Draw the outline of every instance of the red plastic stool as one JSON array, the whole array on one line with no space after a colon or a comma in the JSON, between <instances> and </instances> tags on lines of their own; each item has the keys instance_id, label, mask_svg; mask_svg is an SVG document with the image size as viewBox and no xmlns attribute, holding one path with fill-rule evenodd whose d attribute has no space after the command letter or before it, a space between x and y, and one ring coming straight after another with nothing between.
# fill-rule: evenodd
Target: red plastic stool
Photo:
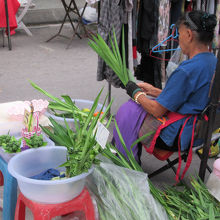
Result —
<instances>
[{"instance_id":1,"label":"red plastic stool","mask_svg":"<svg viewBox=\"0 0 220 220\"><path fill-rule=\"evenodd\" d=\"M53 218L54 217L63 215L71 213L75 211L84 211L86 219L89 220L95 220L95 214L93 204L89 193L87 189L85 188L84 188L80 195L75 198L72 200L67 202L55 204L44 204L35 202L28 199L21 193L19 194L16 207L15 216L15 220L25 220L25 207L27 206L31 210L34 217L34 220L49 220Z\"/></svg>"}]
</instances>

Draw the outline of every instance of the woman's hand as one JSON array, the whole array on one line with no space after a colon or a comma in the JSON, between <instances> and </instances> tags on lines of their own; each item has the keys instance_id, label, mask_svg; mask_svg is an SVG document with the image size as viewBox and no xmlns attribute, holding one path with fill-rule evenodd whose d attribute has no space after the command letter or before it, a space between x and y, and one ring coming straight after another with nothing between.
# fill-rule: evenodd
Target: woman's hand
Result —
<instances>
[{"instance_id":1,"label":"woman's hand","mask_svg":"<svg viewBox=\"0 0 220 220\"><path fill-rule=\"evenodd\" d=\"M148 95L155 97L159 96L159 95L162 91L162 90L155 87L148 83L142 82L144 83L139 83L137 84L143 91L144 92Z\"/></svg>"},{"instance_id":2,"label":"woman's hand","mask_svg":"<svg viewBox=\"0 0 220 220\"><path fill-rule=\"evenodd\" d=\"M151 84L147 83L146 83L142 82L144 83L139 83L137 84L143 91L144 92L148 95L149 94L150 96L150 91L152 90L153 86Z\"/></svg>"}]
</instances>

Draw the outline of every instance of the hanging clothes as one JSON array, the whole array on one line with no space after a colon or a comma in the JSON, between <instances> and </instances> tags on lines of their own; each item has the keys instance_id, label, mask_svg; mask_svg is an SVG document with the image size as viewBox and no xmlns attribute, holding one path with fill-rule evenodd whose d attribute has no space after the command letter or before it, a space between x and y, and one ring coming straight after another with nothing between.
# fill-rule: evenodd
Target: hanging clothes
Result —
<instances>
[{"instance_id":1,"label":"hanging clothes","mask_svg":"<svg viewBox=\"0 0 220 220\"><path fill-rule=\"evenodd\" d=\"M122 24L127 24L128 20L128 11L131 11L133 6L132 1L133 0L127 0L123 1L119 0L102 0L101 5L99 21L98 28L98 32L107 44L110 46L109 36L113 37L112 32L113 28L114 28L118 44L120 43ZM97 77L97 81L101 81L105 79L109 82L115 87L120 87L121 83L121 82L117 76L113 71L113 70L109 68L103 60L99 57L98 60Z\"/></svg>"},{"instance_id":2,"label":"hanging clothes","mask_svg":"<svg viewBox=\"0 0 220 220\"><path fill-rule=\"evenodd\" d=\"M129 1L130 5L127 5L129 6L124 9L127 11L128 15L128 23L127 21L128 25L128 68L131 72L133 76L134 72L133 57L133 52L132 31L132 12L133 4L133 0ZM131 5L132 5L132 7L128 7Z\"/></svg>"},{"instance_id":3,"label":"hanging clothes","mask_svg":"<svg viewBox=\"0 0 220 220\"><path fill-rule=\"evenodd\" d=\"M133 55L133 64L134 68L136 68L138 64L137 57L137 22L138 10L137 12L138 8L138 2L137 0L133 0L133 4L132 17L132 39Z\"/></svg>"},{"instance_id":4,"label":"hanging clothes","mask_svg":"<svg viewBox=\"0 0 220 220\"><path fill-rule=\"evenodd\" d=\"M201 0L197 0L196 4L196 8L197 10L201 10Z\"/></svg>"},{"instance_id":5,"label":"hanging clothes","mask_svg":"<svg viewBox=\"0 0 220 220\"><path fill-rule=\"evenodd\" d=\"M170 0L160 0L159 9L158 29L158 42L162 42L165 38L166 39L169 33L170 21ZM163 46L166 46L166 44L165 42Z\"/></svg>"},{"instance_id":6,"label":"hanging clothes","mask_svg":"<svg viewBox=\"0 0 220 220\"><path fill-rule=\"evenodd\" d=\"M182 14L183 0L171 0L170 16L170 24L175 24L179 18L180 18Z\"/></svg>"},{"instance_id":7,"label":"hanging clothes","mask_svg":"<svg viewBox=\"0 0 220 220\"><path fill-rule=\"evenodd\" d=\"M213 47L216 48L220 46L220 44L219 39L220 41L219 35L220 35L219 31L220 21L219 23L220 19L220 0L218 0L217 3L216 10L217 24L215 28L215 37L213 43Z\"/></svg>"},{"instance_id":8,"label":"hanging clothes","mask_svg":"<svg viewBox=\"0 0 220 220\"><path fill-rule=\"evenodd\" d=\"M20 6L20 4L18 0L9 0L7 1L8 11L9 24L10 30L10 35L16 34L15 33L15 29L17 28L17 24L16 15L18 10ZM6 16L5 8L5 4L4 0L0 0L0 28L5 28L7 27ZM7 34L7 31L6 32Z\"/></svg>"},{"instance_id":9,"label":"hanging clothes","mask_svg":"<svg viewBox=\"0 0 220 220\"><path fill-rule=\"evenodd\" d=\"M158 40L158 22L159 10L159 6L160 0L141 0L140 2L138 14L137 38L137 50L141 55L141 62L137 67L135 71L135 77L139 80L143 80L141 81L147 82L161 89L161 61L150 56L150 49L157 44Z\"/></svg>"}]
</instances>

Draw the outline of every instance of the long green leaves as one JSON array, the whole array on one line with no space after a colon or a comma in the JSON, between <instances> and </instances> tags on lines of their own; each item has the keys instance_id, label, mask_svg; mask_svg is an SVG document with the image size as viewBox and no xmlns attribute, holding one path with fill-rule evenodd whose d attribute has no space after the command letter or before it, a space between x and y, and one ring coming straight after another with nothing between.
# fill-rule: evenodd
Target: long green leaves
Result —
<instances>
[{"instance_id":1,"label":"long green leaves","mask_svg":"<svg viewBox=\"0 0 220 220\"><path fill-rule=\"evenodd\" d=\"M110 46L111 44L111 50L110 48L99 34L96 36L93 35L93 40L89 40L88 44L106 63L116 74L124 85L125 87L129 80L134 81L135 81L135 79L127 68L126 63L125 45L124 34L124 28L122 28L122 58L121 56L119 48L117 42L116 33L115 35L115 31L113 28L113 41L109 35Z\"/></svg>"},{"instance_id":2,"label":"long green leaves","mask_svg":"<svg viewBox=\"0 0 220 220\"><path fill-rule=\"evenodd\" d=\"M86 118L82 122L80 115L76 113L78 112L73 110L72 100L67 96L63 96L65 103L70 105L70 109L72 112L72 116L74 119L75 130L71 130L68 124L64 118L65 126L60 125L57 121L50 117L51 127L47 128L41 126L42 130L57 144L62 146L66 146L68 151L67 161L61 166L66 166L66 172L68 177L72 177L88 171L91 168L92 164L97 164L99 161L95 158L97 154L99 154L102 149L96 141L95 137L96 133L96 127L98 120L102 121L101 114L106 102L107 98L106 96L104 103L96 117L94 114L98 105L101 94L104 89L101 89L94 102ZM112 100L107 107L103 115L104 117L109 112ZM106 124L109 125L110 121Z\"/></svg>"},{"instance_id":3,"label":"long green leaves","mask_svg":"<svg viewBox=\"0 0 220 220\"><path fill-rule=\"evenodd\" d=\"M179 190L177 188L173 187L167 187L163 195L165 201L175 215L176 216L180 216L180 220L186 219L205 220L205 219L209 220L220 219L220 205L218 201L210 194L207 188L198 176L197 179L196 178L191 176L191 186L193 187L189 187L185 185L183 189Z\"/></svg>"},{"instance_id":4,"label":"long green leaves","mask_svg":"<svg viewBox=\"0 0 220 220\"><path fill-rule=\"evenodd\" d=\"M84 113L81 109L79 109L71 99L70 97L66 95L62 95L63 100L56 97L52 95L43 89L41 88L33 82L31 81L29 81L32 86L37 90L48 97L54 101L49 101L49 103L48 108L49 108L53 111L55 115L59 115L56 111L61 111L62 113L60 114L61 117L65 115L67 118L67 115L71 115L71 118L73 113L76 114L80 115L82 117L87 117L88 114Z\"/></svg>"},{"instance_id":5,"label":"long green leaves","mask_svg":"<svg viewBox=\"0 0 220 220\"><path fill-rule=\"evenodd\" d=\"M138 139L133 143L132 144L129 151L121 134L118 126L116 120L115 121L115 127L121 143L125 151L128 158L128 159L114 146L110 144L108 144L106 149L102 152L103 155L112 160L118 165L124 166L124 167L138 171L143 171L142 169L135 159L133 154L132 149L136 144L144 139L148 136L152 134L152 132L150 132L144 135ZM113 152L112 154L112 150L116 152L118 156L117 158Z\"/></svg>"}]
</instances>

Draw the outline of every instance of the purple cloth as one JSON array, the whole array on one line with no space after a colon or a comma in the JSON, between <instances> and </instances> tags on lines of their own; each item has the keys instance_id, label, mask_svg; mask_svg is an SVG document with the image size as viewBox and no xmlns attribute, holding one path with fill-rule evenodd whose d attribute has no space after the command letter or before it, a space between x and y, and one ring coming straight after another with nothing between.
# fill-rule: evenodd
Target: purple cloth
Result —
<instances>
[{"instance_id":1,"label":"purple cloth","mask_svg":"<svg viewBox=\"0 0 220 220\"><path fill-rule=\"evenodd\" d=\"M142 106L137 104L132 100L130 98L130 100L122 105L119 109L116 115L116 121L123 138L128 149L130 150L130 147L134 141L138 139L138 135L140 128L147 113L142 107ZM113 131L113 135L117 149L127 157L124 149L121 143L115 127L114 127ZM138 149L137 145L135 145L132 150L135 158L138 162L139 161L138 156Z\"/></svg>"}]
</instances>

